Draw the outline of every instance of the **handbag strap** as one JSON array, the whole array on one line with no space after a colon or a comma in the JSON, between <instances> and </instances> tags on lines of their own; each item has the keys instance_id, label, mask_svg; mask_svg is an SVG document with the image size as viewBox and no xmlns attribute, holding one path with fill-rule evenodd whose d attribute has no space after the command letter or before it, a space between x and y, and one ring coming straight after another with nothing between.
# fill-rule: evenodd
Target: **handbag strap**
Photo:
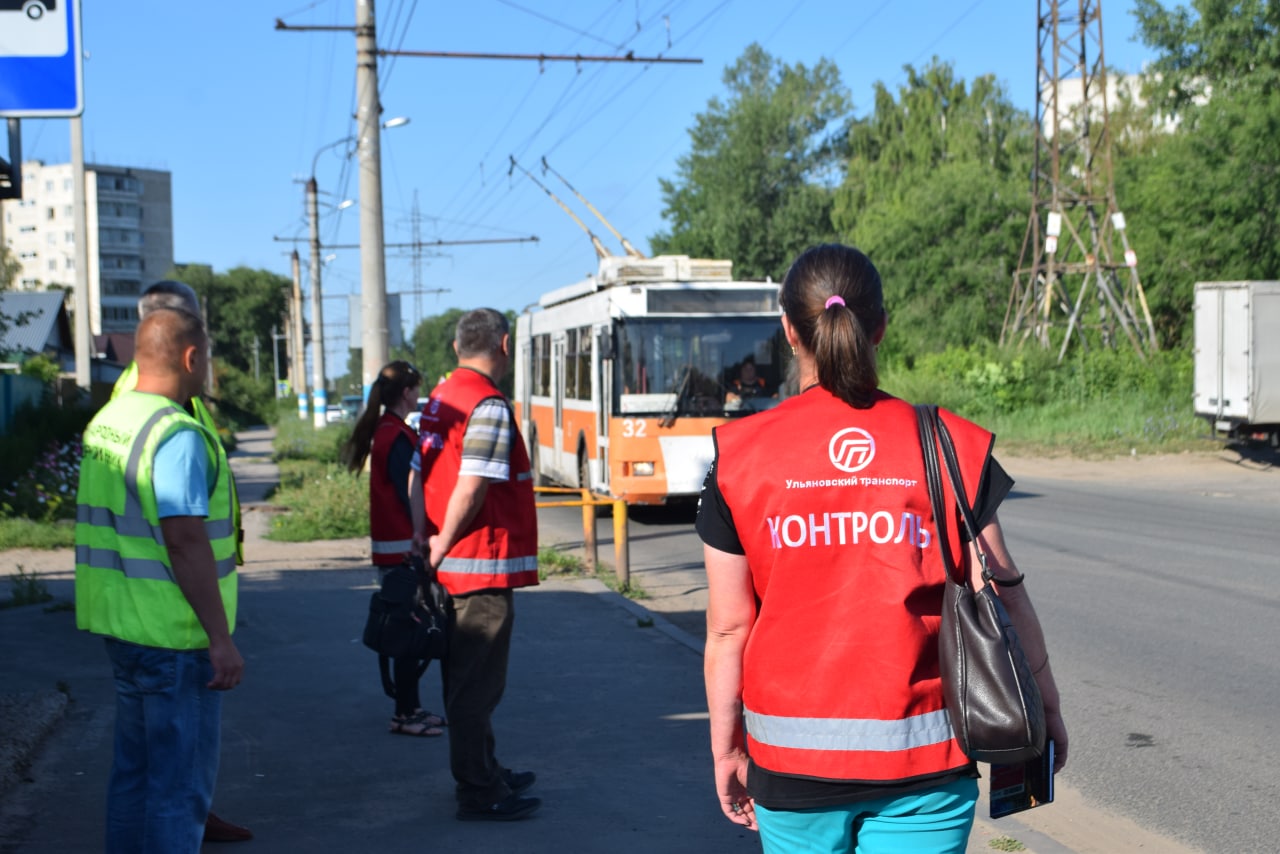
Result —
<instances>
[{"instance_id":1,"label":"handbag strap","mask_svg":"<svg viewBox=\"0 0 1280 854\"><path fill-rule=\"evenodd\" d=\"M919 404L916 406L927 480L945 566L951 577L956 566L945 544L945 519L949 514L939 511L945 506L938 463L936 447L940 446L945 461L948 479L971 543L977 553L982 570L982 579L989 583L993 577L988 565L987 557L978 540L976 520L971 506L967 499L957 456L949 430L939 415L937 405Z\"/></svg>"}]
</instances>

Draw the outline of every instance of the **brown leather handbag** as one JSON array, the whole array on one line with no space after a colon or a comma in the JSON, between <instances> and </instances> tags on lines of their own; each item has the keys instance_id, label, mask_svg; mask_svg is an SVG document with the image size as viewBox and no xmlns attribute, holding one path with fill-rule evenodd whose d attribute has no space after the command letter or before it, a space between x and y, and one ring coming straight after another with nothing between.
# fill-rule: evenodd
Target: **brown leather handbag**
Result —
<instances>
[{"instance_id":1,"label":"brown leather handbag","mask_svg":"<svg viewBox=\"0 0 1280 854\"><path fill-rule=\"evenodd\" d=\"M955 736L964 751L972 760L1005 764L1025 761L1039 756L1045 746L1046 726L1041 695L1013 624L993 587L986 556L978 546L977 525L967 498L951 437L935 406L916 405L927 482L937 530L937 541L947 573L939 641L940 666L945 700ZM955 516L945 500L938 456L940 446L959 513L981 560L983 587L975 591L962 567L958 570L946 544L945 524Z\"/></svg>"}]
</instances>

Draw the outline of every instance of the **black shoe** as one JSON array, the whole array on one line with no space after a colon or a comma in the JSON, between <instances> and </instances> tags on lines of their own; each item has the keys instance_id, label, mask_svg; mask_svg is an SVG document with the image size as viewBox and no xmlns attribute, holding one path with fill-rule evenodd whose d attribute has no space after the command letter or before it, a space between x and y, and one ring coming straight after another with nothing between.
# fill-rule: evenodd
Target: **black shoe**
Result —
<instances>
[{"instance_id":1,"label":"black shoe","mask_svg":"<svg viewBox=\"0 0 1280 854\"><path fill-rule=\"evenodd\" d=\"M513 794L492 805L478 807L459 805L456 815L457 819L465 821L515 821L529 817L540 807L541 801L537 798L523 798Z\"/></svg>"},{"instance_id":2,"label":"black shoe","mask_svg":"<svg viewBox=\"0 0 1280 854\"><path fill-rule=\"evenodd\" d=\"M508 770L503 773L504 782L506 783L513 794L518 795L523 793L533 786L536 781L536 773L532 771L525 771L519 772Z\"/></svg>"}]
</instances>

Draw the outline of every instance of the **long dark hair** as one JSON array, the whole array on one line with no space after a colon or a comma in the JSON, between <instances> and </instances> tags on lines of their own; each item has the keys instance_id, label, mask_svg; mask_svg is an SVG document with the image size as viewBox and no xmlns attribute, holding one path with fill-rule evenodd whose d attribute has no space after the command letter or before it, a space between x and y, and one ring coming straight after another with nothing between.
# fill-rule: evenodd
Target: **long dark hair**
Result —
<instances>
[{"instance_id":1,"label":"long dark hair","mask_svg":"<svg viewBox=\"0 0 1280 854\"><path fill-rule=\"evenodd\" d=\"M341 456L344 463L351 472L358 474L363 468L370 451L374 433L384 408L384 401L398 399L406 389L421 386L421 375L409 362L398 360L384 366L370 389L366 407L356 423L351 436L343 447Z\"/></svg>"},{"instance_id":2,"label":"long dark hair","mask_svg":"<svg viewBox=\"0 0 1280 854\"><path fill-rule=\"evenodd\" d=\"M837 244L824 244L807 249L792 264L785 277L780 294L780 303L791 325L803 344L815 357L819 385L855 408L869 408L878 387L878 375L873 337L886 320L880 275L868 257L857 249Z\"/></svg>"}]
</instances>

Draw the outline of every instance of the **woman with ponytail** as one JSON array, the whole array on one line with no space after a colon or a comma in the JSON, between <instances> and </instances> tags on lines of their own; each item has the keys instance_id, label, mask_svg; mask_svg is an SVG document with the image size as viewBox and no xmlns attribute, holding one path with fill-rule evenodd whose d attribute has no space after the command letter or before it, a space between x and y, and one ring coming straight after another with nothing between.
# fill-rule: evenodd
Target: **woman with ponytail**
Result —
<instances>
[{"instance_id":1,"label":"woman with ponytail","mask_svg":"<svg viewBox=\"0 0 1280 854\"><path fill-rule=\"evenodd\" d=\"M914 406L880 389L875 354L887 325L879 273L865 254L848 246L822 245L803 252L792 265L781 286L782 326L794 353L800 392L772 409L723 425L714 431L715 457L703 487L696 527L704 543L709 598L705 670L716 786L724 816L759 833L765 852L963 852L972 826L977 796L976 768L954 739L941 685L938 644L945 574L940 548L949 548L979 587L983 568L954 521L941 534L931 509ZM1039 621L1004 541L996 511L1013 482L991 455L993 434L951 413L939 411L954 443L997 592L1015 624L1043 696L1049 735L1056 743L1057 769L1067 761L1067 735Z\"/></svg>"},{"instance_id":2,"label":"woman with ponytail","mask_svg":"<svg viewBox=\"0 0 1280 854\"><path fill-rule=\"evenodd\" d=\"M343 459L349 470L358 475L369 462L371 551L373 564L380 574L405 562L412 550L413 529L409 489L411 463L416 444L416 435L404 420L415 408L421 381L420 373L406 361L394 361L383 367L370 390L367 404L343 450ZM391 679L396 709L389 730L396 734L431 737L442 735L443 719L423 709L420 704L418 684L426 664L413 659L392 659Z\"/></svg>"}]
</instances>

